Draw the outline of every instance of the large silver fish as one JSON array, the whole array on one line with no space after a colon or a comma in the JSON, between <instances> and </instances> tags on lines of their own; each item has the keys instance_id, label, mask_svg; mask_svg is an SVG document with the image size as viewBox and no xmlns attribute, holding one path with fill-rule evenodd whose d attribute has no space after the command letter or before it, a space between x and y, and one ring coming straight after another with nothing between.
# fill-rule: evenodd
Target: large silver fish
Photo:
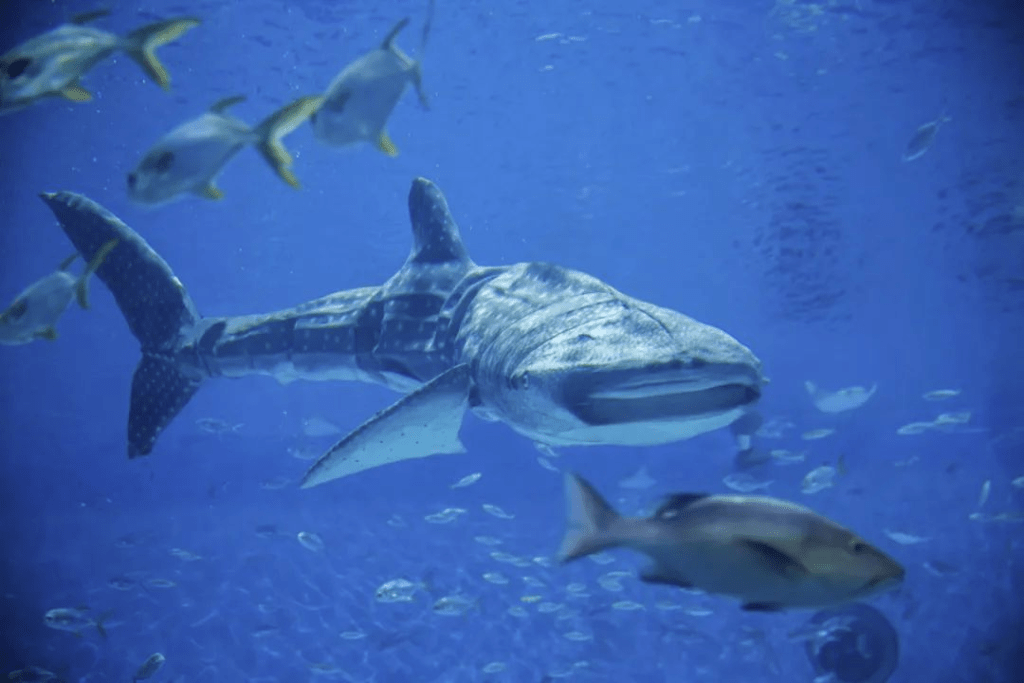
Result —
<instances>
[{"instance_id":1,"label":"large silver fish","mask_svg":"<svg viewBox=\"0 0 1024 683\"><path fill-rule=\"evenodd\" d=\"M643 582L665 584L739 598L745 610L777 611L789 608L817 608L855 601L900 584L905 572L897 562L844 527L804 507L778 499L756 496L673 494L648 518L621 516L585 479L567 472L565 479L567 506L567 529L557 556L563 563L614 547L627 547L651 557L653 564L640 575Z\"/></svg>"},{"instance_id":2,"label":"large silver fish","mask_svg":"<svg viewBox=\"0 0 1024 683\"><path fill-rule=\"evenodd\" d=\"M0 344L7 345L25 344L39 338L53 340L57 338L56 324L74 297L83 309L88 309L88 280L119 241L115 238L101 246L80 276L76 277L67 271L78 254L74 254L61 263L58 270L42 278L28 287L0 314Z\"/></svg>"},{"instance_id":3,"label":"large silver fish","mask_svg":"<svg viewBox=\"0 0 1024 683\"><path fill-rule=\"evenodd\" d=\"M226 164L245 146L254 145L280 177L292 187L299 188L299 182L290 169L292 159L280 139L302 124L320 105L321 97L303 97L272 114L254 128L227 114L225 109L244 100L242 95L219 100L205 113L176 127L150 148L136 168L126 176L129 198L141 203L154 204L165 202L190 192L209 199L222 199L223 193L215 184L215 180Z\"/></svg>"},{"instance_id":4,"label":"large silver fish","mask_svg":"<svg viewBox=\"0 0 1024 683\"><path fill-rule=\"evenodd\" d=\"M44 98L57 96L76 102L92 100L92 94L79 83L79 79L101 61L117 51L123 51L139 64L149 77L166 90L170 85L170 76L155 54L157 48L176 39L186 31L200 23L198 19L190 17L177 18L146 25L123 37L83 24L105 15L107 11L96 11L74 17L71 22L27 41L0 56L0 115L24 108Z\"/></svg>"},{"instance_id":5,"label":"large silver fish","mask_svg":"<svg viewBox=\"0 0 1024 683\"><path fill-rule=\"evenodd\" d=\"M441 191L423 178L414 180L408 201L415 243L403 267L383 285L342 291L271 314L203 318L167 264L128 226L87 198L69 193L43 195L69 238L86 258L107 239L118 237L123 244L96 273L111 290L143 350L132 384L128 431L129 457L149 454L162 431L208 378L264 374L285 382L296 380L351 380L384 384L406 394L343 438L309 470L302 485L311 486L388 463L464 450L458 434L466 412L503 423L534 441L549 445L649 445L673 442L727 426L742 425L740 447L747 448L752 425L747 424L765 383L758 358L728 333L671 310L630 297L592 276L548 263L532 262L485 268L471 261Z\"/></svg>"},{"instance_id":6,"label":"large silver fish","mask_svg":"<svg viewBox=\"0 0 1024 683\"><path fill-rule=\"evenodd\" d=\"M311 118L316 138L331 146L343 146L367 141L390 156L397 156L398 150L386 131L387 122L407 86L412 83L425 110L430 106L422 84L421 64L407 56L394 42L398 33L408 25L410 18L403 18L389 33L379 47L358 58L343 69L326 90L322 107ZM430 1L427 20L424 26L419 54L421 59L429 34L433 11L433 0Z\"/></svg>"}]
</instances>

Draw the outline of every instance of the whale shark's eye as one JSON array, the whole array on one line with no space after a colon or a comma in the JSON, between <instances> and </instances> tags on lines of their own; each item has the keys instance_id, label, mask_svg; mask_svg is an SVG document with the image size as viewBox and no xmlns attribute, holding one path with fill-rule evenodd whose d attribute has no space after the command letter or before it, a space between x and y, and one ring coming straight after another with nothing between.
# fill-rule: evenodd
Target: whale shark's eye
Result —
<instances>
[{"instance_id":1,"label":"whale shark's eye","mask_svg":"<svg viewBox=\"0 0 1024 683\"><path fill-rule=\"evenodd\" d=\"M3 69L8 78L15 79L23 73L27 69L31 62L31 60L27 58L20 58L3 64Z\"/></svg>"},{"instance_id":2,"label":"whale shark's eye","mask_svg":"<svg viewBox=\"0 0 1024 683\"><path fill-rule=\"evenodd\" d=\"M509 381L511 388L518 390L529 389L529 372L524 372L520 374L512 376Z\"/></svg>"}]
</instances>

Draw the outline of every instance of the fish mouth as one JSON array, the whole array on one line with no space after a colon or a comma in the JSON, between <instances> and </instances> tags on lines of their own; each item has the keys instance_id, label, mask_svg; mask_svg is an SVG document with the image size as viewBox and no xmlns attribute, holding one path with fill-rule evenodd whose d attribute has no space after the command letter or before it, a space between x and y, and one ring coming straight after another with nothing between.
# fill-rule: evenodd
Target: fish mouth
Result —
<instances>
[{"instance_id":1,"label":"fish mouth","mask_svg":"<svg viewBox=\"0 0 1024 683\"><path fill-rule=\"evenodd\" d=\"M873 593L882 592L894 589L902 585L905 575L905 571L901 569L890 574L884 574L873 577L867 581L863 588L864 593Z\"/></svg>"},{"instance_id":2,"label":"fish mouth","mask_svg":"<svg viewBox=\"0 0 1024 683\"><path fill-rule=\"evenodd\" d=\"M620 370L581 375L567 380L565 387L566 404L580 420L591 425L597 425L703 417L722 414L751 406L760 399L762 379L753 368L738 365L716 366L693 364L669 363L640 370Z\"/></svg>"}]
</instances>

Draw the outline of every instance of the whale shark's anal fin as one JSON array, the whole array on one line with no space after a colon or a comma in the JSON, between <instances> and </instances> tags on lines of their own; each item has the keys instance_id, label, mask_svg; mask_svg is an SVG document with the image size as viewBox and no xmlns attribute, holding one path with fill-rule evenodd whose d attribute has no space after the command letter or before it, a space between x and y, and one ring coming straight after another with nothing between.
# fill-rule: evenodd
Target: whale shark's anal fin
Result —
<instances>
[{"instance_id":1,"label":"whale shark's anal fin","mask_svg":"<svg viewBox=\"0 0 1024 683\"><path fill-rule=\"evenodd\" d=\"M428 457L436 454L461 453L465 451L458 434L468 403L471 386L469 365L463 364L449 369L377 414L341 440L310 468L301 483L302 488L308 488L368 469L403 460Z\"/></svg>"},{"instance_id":2,"label":"whale shark's anal fin","mask_svg":"<svg viewBox=\"0 0 1024 683\"><path fill-rule=\"evenodd\" d=\"M150 354L144 354L134 373L131 390L128 426L128 458L149 455L159 435L198 390L200 382L184 375L173 360Z\"/></svg>"}]
</instances>

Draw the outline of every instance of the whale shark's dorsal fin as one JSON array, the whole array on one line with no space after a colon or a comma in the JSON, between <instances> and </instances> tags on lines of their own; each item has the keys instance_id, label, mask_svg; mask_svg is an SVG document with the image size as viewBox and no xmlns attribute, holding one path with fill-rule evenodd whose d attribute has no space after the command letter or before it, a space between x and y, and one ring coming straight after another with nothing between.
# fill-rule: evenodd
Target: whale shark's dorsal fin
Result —
<instances>
[{"instance_id":1,"label":"whale shark's dorsal fin","mask_svg":"<svg viewBox=\"0 0 1024 683\"><path fill-rule=\"evenodd\" d=\"M456 264L469 267L474 265L461 239L458 227L451 215L445 198L436 185L423 177L414 179L409 197L409 209L414 241L412 250L406 262L406 268L412 264L427 265Z\"/></svg>"}]
</instances>

